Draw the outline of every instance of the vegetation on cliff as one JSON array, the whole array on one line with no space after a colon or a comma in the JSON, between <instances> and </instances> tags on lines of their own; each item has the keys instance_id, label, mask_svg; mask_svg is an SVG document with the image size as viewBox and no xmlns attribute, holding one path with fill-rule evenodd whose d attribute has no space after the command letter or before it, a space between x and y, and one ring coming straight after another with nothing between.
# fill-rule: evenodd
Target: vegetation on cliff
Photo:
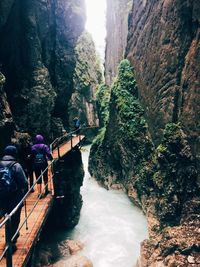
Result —
<instances>
[{"instance_id":1,"label":"vegetation on cliff","mask_svg":"<svg viewBox=\"0 0 200 267\"><path fill-rule=\"evenodd\" d=\"M170 221L174 222L179 221L182 212L182 208L185 202L189 199L194 196L197 189L196 181L197 179L197 171L194 159L192 155L190 147L186 139L186 136L181 128L179 124L170 123L166 125L163 136L163 140L161 145L159 145L156 151L156 156L154 159L154 168L153 181L158 198L156 205L156 209L159 216L160 221L165 223Z\"/></svg>"},{"instance_id":2,"label":"vegetation on cliff","mask_svg":"<svg viewBox=\"0 0 200 267\"><path fill-rule=\"evenodd\" d=\"M145 194L148 196L154 197L155 201L155 207L156 215L162 226L173 225L179 222L182 214L182 210L185 202L194 197L197 190L197 173L196 164L191 152L190 146L187 141L186 136L181 128L180 124L169 123L165 127L161 144L157 147L152 155L152 158L141 171L135 184L139 195L141 198Z\"/></svg>"},{"instance_id":3,"label":"vegetation on cliff","mask_svg":"<svg viewBox=\"0 0 200 267\"><path fill-rule=\"evenodd\" d=\"M145 211L150 202L153 208L154 214L160 222L161 226L172 225L177 224L180 220L184 203L194 196L196 189L197 172L195 162L185 135L180 124L171 123L167 124L163 132L163 137L161 142L155 149L148 132L148 128L144 116L144 111L137 96L138 92L133 70L128 60L123 60L119 66L118 71L118 75L111 89L111 96L109 106L109 116L108 118L107 105L108 99L104 97L106 86L102 87L103 91L99 94L100 99L104 101L107 122L101 130L91 149L89 168L91 174L108 187L112 186L116 184L121 184L128 192L132 199L140 204Z\"/></svg>"},{"instance_id":4,"label":"vegetation on cliff","mask_svg":"<svg viewBox=\"0 0 200 267\"><path fill-rule=\"evenodd\" d=\"M137 88L133 70L128 60L123 60L119 66L118 71L118 75L111 89L111 97L109 107L109 117L107 123L96 139L91 149L89 169L92 174L98 179L102 181L106 180L106 185L109 186L114 183L123 183L125 187L128 179L136 175L138 171L138 166L142 166L144 162L146 162L151 154L153 146L148 135L147 126L144 117L144 111L137 97ZM108 181L109 177L115 177L111 183Z\"/></svg>"},{"instance_id":5,"label":"vegetation on cliff","mask_svg":"<svg viewBox=\"0 0 200 267\"><path fill-rule=\"evenodd\" d=\"M5 91L4 92L4 87L6 80L4 75L0 72L0 94L1 92L0 99L0 137L1 135L0 142L0 155L3 150L3 149L10 141L10 137L14 130L14 125L12 115Z\"/></svg>"},{"instance_id":6,"label":"vegetation on cliff","mask_svg":"<svg viewBox=\"0 0 200 267\"><path fill-rule=\"evenodd\" d=\"M88 92L93 84L97 84L101 82L102 78L102 73L100 67L100 63L97 56L94 43L92 38L90 34L89 33L85 31L79 38L77 44L75 48L76 60L76 65L74 75L74 79L75 89L82 92L82 94L86 97L88 96ZM90 99L93 100L91 96L90 95Z\"/></svg>"},{"instance_id":7,"label":"vegetation on cliff","mask_svg":"<svg viewBox=\"0 0 200 267\"><path fill-rule=\"evenodd\" d=\"M98 115L100 122L100 127L106 126L107 122L108 122L109 114L109 108L110 96L110 92L109 87L105 84L100 84L97 91L96 96L97 107L98 111Z\"/></svg>"},{"instance_id":8,"label":"vegetation on cliff","mask_svg":"<svg viewBox=\"0 0 200 267\"><path fill-rule=\"evenodd\" d=\"M44 1L14 1L15 4L11 4L12 1L3 0L0 10L0 33L3 37L0 43L0 61L1 69L6 78L5 88L9 104L11 108L14 121L17 130L23 132L27 132L32 136L39 132L45 135L48 140L56 137L61 134L63 129L69 126L68 106L73 90L73 78L76 61L75 48L78 39L84 30L85 18L85 5L84 0L72 1Z\"/></svg>"},{"instance_id":9,"label":"vegetation on cliff","mask_svg":"<svg viewBox=\"0 0 200 267\"><path fill-rule=\"evenodd\" d=\"M75 116L79 116L82 122L83 122L87 125L97 126L99 125L95 97L98 86L102 80L102 73L97 55L96 54L95 46L91 36L88 32L84 32L79 38L75 50L76 60L76 64L73 77L74 89L69 104L68 110L69 116L69 120L72 121Z\"/></svg>"}]
</instances>

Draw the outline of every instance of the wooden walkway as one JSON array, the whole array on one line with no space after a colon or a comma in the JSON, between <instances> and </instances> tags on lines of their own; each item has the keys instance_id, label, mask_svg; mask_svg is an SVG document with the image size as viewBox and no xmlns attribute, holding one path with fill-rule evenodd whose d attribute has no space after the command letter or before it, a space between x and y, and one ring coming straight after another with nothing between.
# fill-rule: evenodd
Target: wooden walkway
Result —
<instances>
[{"instance_id":1,"label":"wooden walkway","mask_svg":"<svg viewBox=\"0 0 200 267\"><path fill-rule=\"evenodd\" d=\"M71 146L74 147L78 145L85 137L86 136L80 135L78 136L73 136L72 141L71 143L71 140L62 144L62 145L59 149L60 157L64 156L65 154L71 150ZM58 158L58 151L56 148L53 152L53 158Z\"/></svg>"},{"instance_id":2,"label":"wooden walkway","mask_svg":"<svg viewBox=\"0 0 200 267\"><path fill-rule=\"evenodd\" d=\"M53 198L51 194L49 194L44 198L40 200L39 201L34 211L30 216L28 220L28 230L26 230L26 225L24 225L20 231L20 236L17 241L17 250L13 255L13 266L16 267L21 267L26 260L33 245L35 240L39 233L45 219L48 211L51 206ZM37 190L35 190L35 192L30 194L26 202L27 208L27 213L29 213L37 199ZM5 245L4 243L5 239L5 228L1 228L3 229L0 229L0 254L2 253ZM24 221L25 215L25 211L24 207L23 207L21 215L21 222ZM5 267L6 266L6 262L5 257L0 264L1 267Z\"/></svg>"},{"instance_id":3,"label":"wooden walkway","mask_svg":"<svg viewBox=\"0 0 200 267\"><path fill-rule=\"evenodd\" d=\"M13 267L20 267L25 266L29 258L31 249L36 241L47 217L50 210L52 206L53 200L53 188L51 178L51 174L49 171L49 188L51 192L44 198L40 199L36 207L33 212L30 216L28 220L28 231L25 223L20 232L20 236L17 241L17 251L13 255ZM37 188L35 188L35 193L30 193L26 201L27 214L29 214L37 200ZM4 250L5 244L5 226L0 231L0 256ZM62 145L60 148L60 157L67 153L71 150L71 140ZM84 139L84 136L75 136L72 138L72 142L73 148L80 143L80 141ZM23 207L21 215L21 222L23 222L25 217L25 208ZM6 259L4 258L0 263L0 267L6 267ZM54 149L53 154L53 159L58 158L58 151Z\"/></svg>"}]
</instances>

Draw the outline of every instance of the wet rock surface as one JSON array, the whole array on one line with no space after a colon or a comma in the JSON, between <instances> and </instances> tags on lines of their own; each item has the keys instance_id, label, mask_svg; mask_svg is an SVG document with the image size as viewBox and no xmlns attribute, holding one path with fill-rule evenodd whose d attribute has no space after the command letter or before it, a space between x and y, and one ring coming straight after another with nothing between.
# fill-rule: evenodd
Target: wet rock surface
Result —
<instances>
[{"instance_id":1,"label":"wet rock surface","mask_svg":"<svg viewBox=\"0 0 200 267\"><path fill-rule=\"evenodd\" d=\"M57 223L57 227L63 227L67 229L71 229L78 223L80 215L80 211L82 206L82 197L80 193L80 188L82 185L84 173L82 162L81 153L78 148L74 148L74 149L64 156L60 162L56 161L53 167L54 171L54 180L55 201L53 209L51 213L50 218L51 223L55 226Z\"/></svg>"},{"instance_id":2,"label":"wet rock surface","mask_svg":"<svg viewBox=\"0 0 200 267\"><path fill-rule=\"evenodd\" d=\"M139 266L151 266L149 267L158 266L195 266L195 267L200 265L200 236L199 225L200 219L199 212L200 203L199 199L193 199L193 200L185 204L185 208L184 212L186 212L183 216L180 225L172 227L168 227L164 229L161 233L154 234L153 239L145 240L141 245L141 255L138 267Z\"/></svg>"},{"instance_id":3,"label":"wet rock surface","mask_svg":"<svg viewBox=\"0 0 200 267\"><path fill-rule=\"evenodd\" d=\"M132 2L131 0L108 0L107 3L106 27L107 29L106 46L105 61L105 78L106 84L110 86L112 83L114 78L117 74L117 67L120 62L123 58L127 41L128 27L128 14L131 8Z\"/></svg>"},{"instance_id":4,"label":"wet rock surface","mask_svg":"<svg viewBox=\"0 0 200 267\"><path fill-rule=\"evenodd\" d=\"M87 136L87 140L91 142L91 139L96 133L99 126L99 121L97 112L96 101L96 93L98 86L102 80L102 73L96 53L95 49L95 45L90 34L85 31L79 38L76 45L75 50L76 63L75 68L73 79L75 89L72 94L71 98L69 102L68 110L69 116L69 121L73 122L74 117L78 116L81 122L81 126L84 127L88 126L93 128L84 130L84 132Z\"/></svg>"},{"instance_id":5,"label":"wet rock surface","mask_svg":"<svg viewBox=\"0 0 200 267\"><path fill-rule=\"evenodd\" d=\"M53 247L47 246L40 247L38 244L38 248L36 248L40 250L36 253L34 255L31 266L40 267L50 266L53 267L62 267L60 266L67 267L93 267L93 265L91 261L86 257L78 254L83 248L84 244L77 240L66 240L54 245Z\"/></svg>"},{"instance_id":6,"label":"wet rock surface","mask_svg":"<svg viewBox=\"0 0 200 267\"><path fill-rule=\"evenodd\" d=\"M59 263L51 265L49 266L56 267L63 267L61 266L66 267L93 267L93 264L92 263L87 257L78 255L75 255L66 260L58 262Z\"/></svg>"},{"instance_id":7,"label":"wet rock surface","mask_svg":"<svg viewBox=\"0 0 200 267\"><path fill-rule=\"evenodd\" d=\"M54 1L54 0L47 1L37 0L23 1L14 0L12 1L2 0L0 4L0 33L1 37L0 50L0 68L6 79L4 88L12 113L17 131L27 132L32 135L39 132L44 134L49 141L61 134L63 129L67 129L71 126L70 121L74 114L68 109L70 100L75 105L79 105L79 107L75 107L78 113L87 112L85 123L92 120L93 124L97 123L97 118L91 100L93 98L94 88L88 94L89 101L83 101L78 89L74 83L74 77L77 57L75 49L77 44L78 39L84 30L85 18L85 8L83 0ZM77 90L76 96L81 99L80 103L74 102L72 94ZM56 121L59 125L58 130L54 129Z\"/></svg>"},{"instance_id":8,"label":"wet rock surface","mask_svg":"<svg viewBox=\"0 0 200 267\"><path fill-rule=\"evenodd\" d=\"M142 206L147 215L151 240L143 242L141 252L141 266L199 266L199 244L199 230L199 207L193 199L197 196L197 203L199 199L198 184L196 184L199 162L200 149L199 136L199 119L200 115L199 102L199 92L200 78L199 74L200 50L199 39L200 5L199 1L173 1L169 0L155 1L137 1L131 1L132 7L128 19L128 35L125 56L131 61L137 83L139 100L144 109L144 116L146 120L150 138L154 145L151 160L143 164L135 160L140 151L136 141L132 147L121 141L121 130L123 126L121 119L122 110L117 111L118 105L110 105L110 120L105 131L102 131L100 141L92 147L91 152L92 174L108 188L124 186L129 196L137 205ZM163 131L170 122L180 123L181 131L177 140L173 135L169 137L168 144L163 141ZM113 63L115 59L106 57L107 74L115 75L116 67ZM121 35L119 40L112 45L107 45L107 56L113 52L121 41ZM108 1L114 15L118 11L116 2ZM114 16L109 19L108 31L113 25ZM191 212L189 218L185 208L186 202ZM126 138L128 130L126 126L123 133ZM168 222L168 235L165 231L166 227L165 222ZM116 53L115 58L116 62L120 54ZM142 171L136 176L138 169ZM181 246L185 241L185 249ZM124 101L128 104L128 98ZM131 119L127 117L131 125ZM115 96L111 92L111 97ZM127 112L131 111L131 107Z\"/></svg>"},{"instance_id":9,"label":"wet rock surface","mask_svg":"<svg viewBox=\"0 0 200 267\"><path fill-rule=\"evenodd\" d=\"M5 91L4 92L4 87L6 80L4 75L0 72L0 137L1 135L0 142L0 153L2 152L2 148L5 147L6 144L10 142L10 136L13 134L14 130L14 124L12 115Z\"/></svg>"},{"instance_id":10,"label":"wet rock surface","mask_svg":"<svg viewBox=\"0 0 200 267\"><path fill-rule=\"evenodd\" d=\"M152 136L156 140L160 140L161 134L161 129L164 128L165 124L172 121L174 122L181 121L187 133L194 153L199 154L200 145L198 136L200 131L199 124L200 111L199 106L200 100L198 90L200 79L199 71L200 53L199 36L200 8L200 4L198 0L189 2L185 0L181 1L162 0L162 1L139 1L134 2L129 18L128 40L126 50L126 55L131 61L135 69L139 89L139 93L146 110L146 115Z\"/></svg>"},{"instance_id":11,"label":"wet rock surface","mask_svg":"<svg viewBox=\"0 0 200 267\"><path fill-rule=\"evenodd\" d=\"M133 202L140 206L147 215L150 239L143 242L141 249L141 266L173 266L176 262L182 266L186 266L186 260L193 260L197 261L198 249L195 244L199 243L198 231L199 221L199 194L197 182L197 172L196 161L192 154L191 149L187 140L187 136L179 124L170 123L166 125L162 138L161 143L157 146L152 142L144 116L144 112L140 103L137 97L137 87L135 86L133 73L131 73L127 60L121 62L117 78L111 90L111 97L109 119L107 124L92 146L90 156L89 169L92 175L108 189L113 188L125 190ZM183 241L185 242L185 248L182 247ZM185 257L184 251L189 251ZM193 197L196 197L196 201L193 201Z\"/></svg>"}]
</instances>

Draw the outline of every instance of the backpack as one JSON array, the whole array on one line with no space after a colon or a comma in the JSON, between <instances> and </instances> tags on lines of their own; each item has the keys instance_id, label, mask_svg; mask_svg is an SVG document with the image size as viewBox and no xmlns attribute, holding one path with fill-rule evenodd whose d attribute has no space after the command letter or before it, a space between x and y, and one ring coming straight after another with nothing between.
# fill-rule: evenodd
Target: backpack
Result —
<instances>
[{"instance_id":1,"label":"backpack","mask_svg":"<svg viewBox=\"0 0 200 267\"><path fill-rule=\"evenodd\" d=\"M75 123L75 127L79 128L80 126L80 121L78 119Z\"/></svg>"},{"instance_id":2,"label":"backpack","mask_svg":"<svg viewBox=\"0 0 200 267\"><path fill-rule=\"evenodd\" d=\"M38 153L35 154L34 161L33 161L36 168L40 168L43 167L46 162L46 158L45 155L41 150L41 148L39 152L39 150L35 151Z\"/></svg>"},{"instance_id":3,"label":"backpack","mask_svg":"<svg viewBox=\"0 0 200 267\"><path fill-rule=\"evenodd\" d=\"M17 191L17 185L12 173L12 168L16 162L14 162L8 166L4 166L0 167L0 199L2 199L8 197L9 197L9 195Z\"/></svg>"}]
</instances>

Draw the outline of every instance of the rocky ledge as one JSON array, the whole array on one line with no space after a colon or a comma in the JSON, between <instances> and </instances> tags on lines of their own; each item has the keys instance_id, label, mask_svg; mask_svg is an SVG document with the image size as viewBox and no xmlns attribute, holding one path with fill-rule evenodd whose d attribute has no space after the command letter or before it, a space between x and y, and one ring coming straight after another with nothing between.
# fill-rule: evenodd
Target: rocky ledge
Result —
<instances>
[{"instance_id":1,"label":"rocky ledge","mask_svg":"<svg viewBox=\"0 0 200 267\"><path fill-rule=\"evenodd\" d=\"M153 267L160 266L158 267L166 266L170 267L175 266L196 266L194 267L200 266L200 230L199 228L200 216L198 212L200 208L200 203L199 199L195 198L191 201L186 203L184 207L184 215L179 226L167 227L160 233L154 233L154 236L148 240L143 241L141 245L141 255L138 261L138 267L145 267L143 266ZM154 224L151 220L150 225L152 222L154 226Z\"/></svg>"}]
</instances>

